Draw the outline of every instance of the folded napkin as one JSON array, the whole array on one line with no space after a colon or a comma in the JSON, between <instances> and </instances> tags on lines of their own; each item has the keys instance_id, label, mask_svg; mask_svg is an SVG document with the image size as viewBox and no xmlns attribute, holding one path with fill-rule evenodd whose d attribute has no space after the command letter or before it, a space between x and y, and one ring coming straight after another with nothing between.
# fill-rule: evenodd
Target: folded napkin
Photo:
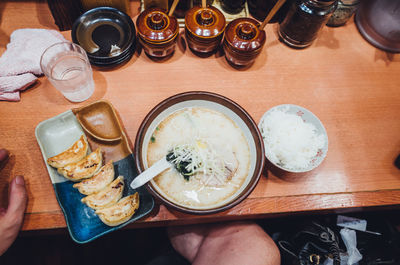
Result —
<instances>
[{"instance_id":1,"label":"folded napkin","mask_svg":"<svg viewBox=\"0 0 400 265\"><path fill-rule=\"evenodd\" d=\"M40 67L40 59L45 49L54 44L60 42L67 41L59 31L42 29L17 29L10 35L10 43L7 44L7 48L0 58L0 100L15 101L20 101L20 91L24 90L35 82L38 78L34 75L42 75L43 73Z\"/></svg>"}]
</instances>

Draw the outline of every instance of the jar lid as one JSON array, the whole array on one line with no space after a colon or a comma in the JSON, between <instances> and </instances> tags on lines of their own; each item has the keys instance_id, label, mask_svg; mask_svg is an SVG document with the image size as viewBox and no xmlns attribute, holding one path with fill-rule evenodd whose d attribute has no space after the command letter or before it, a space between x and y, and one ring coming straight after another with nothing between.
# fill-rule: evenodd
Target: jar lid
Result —
<instances>
[{"instance_id":1,"label":"jar lid","mask_svg":"<svg viewBox=\"0 0 400 265\"><path fill-rule=\"evenodd\" d=\"M230 22L226 28L225 33L225 39L232 48L240 52L251 52L257 50L263 46L266 39L266 35L264 30L259 29L260 24L255 20L251 18L239 18Z\"/></svg>"},{"instance_id":2,"label":"jar lid","mask_svg":"<svg viewBox=\"0 0 400 265\"><path fill-rule=\"evenodd\" d=\"M195 6L188 11L185 16L185 25L186 29L193 35L205 38L210 38L215 37L223 33L226 23L225 17L221 11L216 8L212 6L204 8L199 6Z\"/></svg>"},{"instance_id":3,"label":"jar lid","mask_svg":"<svg viewBox=\"0 0 400 265\"><path fill-rule=\"evenodd\" d=\"M145 10L138 16L136 24L139 36L147 41L152 42L158 43L167 41L173 38L178 34L179 30L177 20L175 17L170 17L165 13L163 9L159 8L150 8Z\"/></svg>"}]
</instances>

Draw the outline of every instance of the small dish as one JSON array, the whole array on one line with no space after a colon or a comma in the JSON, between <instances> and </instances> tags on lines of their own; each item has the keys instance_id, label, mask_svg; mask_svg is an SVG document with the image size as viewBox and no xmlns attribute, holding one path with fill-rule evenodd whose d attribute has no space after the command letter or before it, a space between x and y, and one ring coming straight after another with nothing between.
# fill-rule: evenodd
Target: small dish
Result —
<instances>
[{"instance_id":1,"label":"small dish","mask_svg":"<svg viewBox=\"0 0 400 265\"><path fill-rule=\"evenodd\" d=\"M104 101L100 101L78 109L73 109L73 113L74 112L83 129L92 137L101 141L110 142L121 140L123 131L122 133L121 127L118 120L116 119L116 115L114 110L109 103Z\"/></svg>"},{"instance_id":2,"label":"small dish","mask_svg":"<svg viewBox=\"0 0 400 265\"><path fill-rule=\"evenodd\" d=\"M58 174L56 169L49 166L46 162L48 158L57 154L66 149L82 135L86 135L91 151L100 147L104 153L105 163L111 160L113 161L115 176L124 175L126 183L130 183L137 175L137 170L135 166L134 157L123 129L117 117L114 109L110 103L106 101L98 101L87 106L67 111L54 117L39 123L35 130L35 134L40 148L59 204L63 212L69 232L73 240L78 243L86 243L108 233L119 229L134 221L147 215L154 208L154 201L151 195L142 187L136 190L131 189L129 185L125 185L123 193L123 197L134 193L138 190L140 198L140 207L130 220L120 225L113 227L103 224L94 211L80 201L84 196L76 189L71 186L75 184ZM115 141L109 141L108 138L119 138Z\"/></svg>"},{"instance_id":3,"label":"small dish","mask_svg":"<svg viewBox=\"0 0 400 265\"><path fill-rule=\"evenodd\" d=\"M136 43L136 30L131 18L123 12L117 9L110 7L98 7L90 10L81 15L74 23L72 28L71 35L73 42L78 44L86 50L89 59L92 64L98 66L115 66L129 60L135 51Z\"/></svg>"},{"instance_id":4,"label":"small dish","mask_svg":"<svg viewBox=\"0 0 400 265\"><path fill-rule=\"evenodd\" d=\"M216 111L225 115L232 120L241 131L248 144L250 157L249 167L246 178L239 188L226 199L221 202L203 208L184 206L175 202L161 193L153 180L145 184L151 194L170 207L186 213L195 214L210 214L226 210L238 204L246 198L252 191L258 182L262 172L265 160L263 141L256 124L247 112L236 103L229 99L220 95L208 92L196 91L178 94L166 99L153 108L144 119L138 131L135 144L136 165L140 173L147 169L147 150L153 134L163 120L171 114L179 110L186 108L202 107Z\"/></svg>"},{"instance_id":5,"label":"small dish","mask_svg":"<svg viewBox=\"0 0 400 265\"><path fill-rule=\"evenodd\" d=\"M72 111L86 135L90 145L94 149L101 148L109 160L118 161L133 153L129 145L128 139L118 118L116 112L111 103L104 100L100 100L80 108L74 108Z\"/></svg>"},{"instance_id":6,"label":"small dish","mask_svg":"<svg viewBox=\"0 0 400 265\"><path fill-rule=\"evenodd\" d=\"M327 133L321 121L310 111L302 107L296 105L290 104L282 104L284 105L279 105L272 108L265 113L264 114L261 119L258 126L260 130L264 140L265 150L266 150L265 155L269 162L270 162L275 166L285 171L293 173L302 173L310 171L319 166L322 162L326 156L328 149L328 138ZM277 110L289 114L294 114L300 117L305 123L309 123L313 125L315 129L317 135L322 135L324 142L323 147L319 149L317 153L312 159L309 166L303 169L290 169L278 163L274 162L270 155L268 151L270 145L265 140L265 133L263 127L263 125L268 115Z\"/></svg>"}]
</instances>

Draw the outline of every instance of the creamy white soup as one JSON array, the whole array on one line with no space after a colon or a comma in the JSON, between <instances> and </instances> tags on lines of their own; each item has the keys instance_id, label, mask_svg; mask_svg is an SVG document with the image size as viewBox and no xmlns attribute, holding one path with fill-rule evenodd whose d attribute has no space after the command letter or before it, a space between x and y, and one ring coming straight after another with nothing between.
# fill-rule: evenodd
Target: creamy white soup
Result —
<instances>
[{"instance_id":1,"label":"creamy white soup","mask_svg":"<svg viewBox=\"0 0 400 265\"><path fill-rule=\"evenodd\" d=\"M190 146L197 155L190 162L198 161L190 176L185 177L173 166L153 179L153 186L161 193L176 204L192 208L205 208L216 205L228 199L238 191L247 177L250 165L250 149L241 129L227 116L217 111L202 107L195 107L178 110L163 120L156 128L149 142L147 153L148 167L178 148Z\"/></svg>"}]
</instances>

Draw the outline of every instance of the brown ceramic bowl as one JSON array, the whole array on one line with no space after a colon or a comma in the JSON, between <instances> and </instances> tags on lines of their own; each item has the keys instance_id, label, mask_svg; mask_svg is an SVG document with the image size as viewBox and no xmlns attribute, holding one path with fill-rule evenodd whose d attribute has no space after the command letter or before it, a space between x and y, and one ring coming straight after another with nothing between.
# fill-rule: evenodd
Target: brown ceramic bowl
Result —
<instances>
[{"instance_id":1,"label":"brown ceramic bowl","mask_svg":"<svg viewBox=\"0 0 400 265\"><path fill-rule=\"evenodd\" d=\"M188 45L192 50L198 53L205 54L209 54L215 52L218 48L221 42L226 24L226 21L223 13L216 8L211 6L204 8L197 6L195 6L186 13L185 20L185 34Z\"/></svg>"},{"instance_id":2,"label":"brown ceramic bowl","mask_svg":"<svg viewBox=\"0 0 400 265\"><path fill-rule=\"evenodd\" d=\"M225 56L228 62L236 66L248 66L252 64L260 53L264 45L266 40L266 36L265 31L259 29L260 24L255 20L251 18L239 18L234 20L229 23L225 30L225 35L223 45Z\"/></svg>"},{"instance_id":3,"label":"brown ceramic bowl","mask_svg":"<svg viewBox=\"0 0 400 265\"><path fill-rule=\"evenodd\" d=\"M248 173L243 183L236 192L227 198L215 205L204 207L189 207L177 202L170 198L159 188L154 180L151 181L146 184L148 189L155 197L168 206L183 212L193 214L209 214L224 211L236 205L245 199L252 191L258 182L263 169L265 160L263 140L256 124L249 114L235 102L223 96L208 92L199 92L197 91L178 94L166 99L154 107L145 118L140 127L136 138L135 147L135 153L136 165L140 173L144 171L147 167L147 150L153 134L163 120L175 111L188 107L202 107L214 110L226 115L229 118L240 128L248 144L250 153L250 163Z\"/></svg>"},{"instance_id":4,"label":"brown ceramic bowl","mask_svg":"<svg viewBox=\"0 0 400 265\"><path fill-rule=\"evenodd\" d=\"M158 58L164 58L171 55L174 52L179 32L179 28L177 20L175 17L171 17L166 14L163 9L157 8L149 8L142 12L138 17L136 22L139 40L146 54L151 57Z\"/></svg>"}]
</instances>

